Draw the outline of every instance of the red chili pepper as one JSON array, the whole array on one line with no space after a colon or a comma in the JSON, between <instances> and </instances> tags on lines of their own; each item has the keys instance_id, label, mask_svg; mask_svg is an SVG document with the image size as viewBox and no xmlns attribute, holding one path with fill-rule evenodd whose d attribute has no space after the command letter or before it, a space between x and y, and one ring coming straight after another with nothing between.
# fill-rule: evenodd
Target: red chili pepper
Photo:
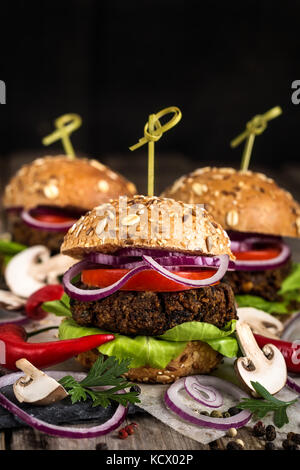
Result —
<instances>
[{"instance_id":1,"label":"red chili pepper","mask_svg":"<svg viewBox=\"0 0 300 470\"><path fill-rule=\"evenodd\" d=\"M300 373L300 344L296 342L289 342L275 339L266 337L256 334L254 334L256 340L258 344L261 348L267 344L272 344L278 348L284 356L286 363L288 371L298 373Z\"/></svg>"},{"instance_id":2,"label":"red chili pepper","mask_svg":"<svg viewBox=\"0 0 300 470\"><path fill-rule=\"evenodd\" d=\"M31 295L28 299L25 306L26 312L28 317L35 320L40 320L46 317L49 314L40 307L44 302L56 300L60 300L64 292L62 285L58 284L52 285L47 285L38 290Z\"/></svg>"},{"instance_id":3,"label":"red chili pepper","mask_svg":"<svg viewBox=\"0 0 300 470\"><path fill-rule=\"evenodd\" d=\"M10 370L17 370L15 364L18 359L25 358L38 368L45 368L62 362L83 352L88 351L114 339L114 335L110 334L101 334L86 336L74 339L40 343L27 343L27 334L25 330L22 326L13 324L9 324L0 326L0 365Z\"/></svg>"}]
</instances>

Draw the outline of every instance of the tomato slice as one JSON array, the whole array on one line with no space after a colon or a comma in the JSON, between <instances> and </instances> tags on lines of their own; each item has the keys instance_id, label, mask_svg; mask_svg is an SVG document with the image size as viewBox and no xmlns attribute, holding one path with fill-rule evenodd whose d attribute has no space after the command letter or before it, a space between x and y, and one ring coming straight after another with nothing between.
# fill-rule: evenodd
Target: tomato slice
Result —
<instances>
[{"instance_id":1,"label":"tomato slice","mask_svg":"<svg viewBox=\"0 0 300 470\"><path fill-rule=\"evenodd\" d=\"M54 214L48 213L50 214L38 214L34 215L34 218L39 221L47 223L60 223L76 221L76 219L75 219L71 216L59 214Z\"/></svg>"},{"instance_id":2,"label":"tomato slice","mask_svg":"<svg viewBox=\"0 0 300 470\"><path fill-rule=\"evenodd\" d=\"M169 279L154 270L145 270L135 275L125 283L121 290L143 291L164 292L180 291L183 290L193 289L193 287L187 286ZM81 279L84 284L95 287L107 287L117 281L129 271L128 269L104 269L100 268L96 269L82 270ZM176 274L184 278L195 280L207 279L212 276L216 271L208 269L204 269L200 271L176 271Z\"/></svg>"},{"instance_id":3,"label":"tomato slice","mask_svg":"<svg viewBox=\"0 0 300 470\"><path fill-rule=\"evenodd\" d=\"M281 250L279 249L271 248L269 249L253 250L238 252L233 252L236 257L237 260L261 261L266 260L272 259L276 257L280 254Z\"/></svg>"}]
</instances>

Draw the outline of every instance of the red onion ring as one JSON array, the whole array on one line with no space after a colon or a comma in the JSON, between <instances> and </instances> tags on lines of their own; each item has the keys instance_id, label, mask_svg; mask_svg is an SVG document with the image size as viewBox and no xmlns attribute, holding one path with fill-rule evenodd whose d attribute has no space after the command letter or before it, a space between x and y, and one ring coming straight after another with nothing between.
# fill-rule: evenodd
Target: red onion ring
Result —
<instances>
[{"instance_id":1,"label":"red onion ring","mask_svg":"<svg viewBox=\"0 0 300 470\"><path fill-rule=\"evenodd\" d=\"M105 435L119 427L126 417L127 412L127 408L119 404L113 416L106 422L98 426L94 426L89 428L75 428L64 426L53 425L38 419L27 413L7 398L0 392L0 405L15 415L28 425L42 432L55 436L66 438L73 438L77 439L86 438L90 438ZM5 386L13 384L18 379L25 374L22 372L21 372L0 376L0 389ZM68 374L68 372L58 371L47 371L48 375L57 380ZM87 375L84 374L74 374L74 378L81 380Z\"/></svg>"},{"instance_id":2,"label":"red onion ring","mask_svg":"<svg viewBox=\"0 0 300 470\"><path fill-rule=\"evenodd\" d=\"M286 385L291 389L295 391L300 394L300 385L294 381L291 377L288 376L287 379Z\"/></svg>"},{"instance_id":3,"label":"red onion ring","mask_svg":"<svg viewBox=\"0 0 300 470\"><path fill-rule=\"evenodd\" d=\"M274 269L279 267L286 263L286 261L291 257L291 251L289 247L282 242L279 246L281 247L281 251L277 257L268 260L258 261L253 260L249 261L245 261L237 260L230 263L232 267L233 267L237 270L241 271L245 270L250 271L257 271L270 269Z\"/></svg>"},{"instance_id":4,"label":"red onion ring","mask_svg":"<svg viewBox=\"0 0 300 470\"><path fill-rule=\"evenodd\" d=\"M211 257L187 255L187 256L180 253L170 255L170 251L163 254L165 255L159 257L153 256L154 260L159 262L162 266L189 267L211 267L215 268L219 267L220 263L219 257ZM150 250L145 250L145 252L138 256L118 256L99 253L91 253L87 258L93 263L113 266L122 269L130 269L139 266L143 263L141 259L142 255L147 253Z\"/></svg>"},{"instance_id":5,"label":"red onion ring","mask_svg":"<svg viewBox=\"0 0 300 470\"><path fill-rule=\"evenodd\" d=\"M300 329L300 312L296 312L298 313L293 314L292 318L286 323L282 333L281 335L281 339L285 341L292 341L291 338L292 335L296 328L299 326L299 331Z\"/></svg>"},{"instance_id":6,"label":"red onion ring","mask_svg":"<svg viewBox=\"0 0 300 470\"><path fill-rule=\"evenodd\" d=\"M90 267L91 265L89 261L84 260L74 265L64 274L63 279L63 284L65 292L71 297L78 300L85 302L86 301L93 301L101 299L106 297L112 294L118 290L132 277L139 272L150 269L147 265L138 266L127 273L120 279L110 286L98 289L93 289L87 290L81 289L75 286L71 282L71 280L84 269Z\"/></svg>"},{"instance_id":7,"label":"red onion ring","mask_svg":"<svg viewBox=\"0 0 300 470\"><path fill-rule=\"evenodd\" d=\"M26 324L29 320L27 316L25 316L25 314L13 312L5 311L6 316L5 318L2 318L1 313L2 312L5 310L2 309L0 309L0 325L13 324L17 324L21 325ZM10 318L10 313L14 313L14 314L13 318Z\"/></svg>"},{"instance_id":8,"label":"red onion ring","mask_svg":"<svg viewBox=\"0 0 300 470\"><path fill-rule=\"evenodd\" d=\"M186 391L193 399L206 406L213 408L218 408L223 405L223 398L220 392L216 388L208 386L203 385L206 381L206 376L199 376L190 376L185 378L184 382L184 386Z\"/></svg>"},{"instance_id":9,"label":"red onion ring","mask_svg":"<svg viewBox=\"0 0 300 470\"><path fill-rule=\"evenodd\" d=\"M38 220L31 215L32 211L28 211L24 210L21 213L21 218L25 224L32 228L49 231L64 232L66 232L73 225L76 220L77 219L75 219L71 221L56 223L43 222Z\"/></svg>"},{"instance_id":10,"label":"red onion ring","mask_svg":"<svg viewBox=\"0 0 300 470\"><path fill-rule=\"evenodd\" d=\"M200 280L192 280L179 276L172 272L166 269L162 266L150 256L143 255L143 259L150 267L158 272L167 278L173 281L178 282L184 285L194 287L201 287L213 284L223 278L227 270L229 262L229 258L228 255L220 255L220 265L216 273L212 276L206 279Z\"/></svg>"},{"instance_id":11,"label":"red onion ring","mask_svg":"<svg viewBox=\"0 0 300 470\"><path fill-rule=\"evenodd\" d=\"M239 428L247 424L251 417L251 413L247 410L243 410L239 413L229 418L214 418L209 416L201 415L194 411L182 402L178 392L184 388L184 378L182 378L172 384L167 390L164 397L165 403L167 407L181 418L193 424L205 427L208 427L221 430L226 430L233 427L235 428ZM205 378L206 383L223 389L238 399L249 396L233 384L216 377L210 376L198 376L202 379Z\"/></svg>"}]
</instances>

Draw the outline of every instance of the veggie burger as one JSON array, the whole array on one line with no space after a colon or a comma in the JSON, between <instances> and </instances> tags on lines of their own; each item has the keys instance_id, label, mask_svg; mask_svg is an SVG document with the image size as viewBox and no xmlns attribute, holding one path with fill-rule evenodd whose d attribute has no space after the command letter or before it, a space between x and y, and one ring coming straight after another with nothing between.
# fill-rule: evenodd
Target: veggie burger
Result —
<instances>
[{"instance_id":1,"label":"veggie burger","mask_svg":"<svg viewBox=\"0 0 300 470\"><path fill-rule=\"evenodd\" d=\"M215 219L219 223L227 230L231 240L231 248L236 258L234 262L230 263L229 270L224 279L233 288L239 307L255 307L271 313L285 314L291 312L300 307L300 264L292 263L290 249L282 237L300 237L300 206L293 198L290 193L279 187L274 181L263 174L249 171L237 171L231 168L216 168L206 167L199 169L179 179L170 187L164 191L163 196L169 197L189 203L202 203Z\"/></svg>"},{"instance_id":2,"label":"veggie burger","mask_svg":"<svg viewBox=\"0 0 300 470\"><path fill-rule=\"evenodd\" d=\"M229 259L233 259L227 234L208 212L199 205L182 203L166 198L135 196L130 199L123 197L97 207L80 218L67 233L61 248L62 253L81 260L65 273L63 281L65 291L70 298L70 317L63 320L60 326L59 334L61 339L69 339L97 333L109 332L114 333L116 339L77 357L84 366L90 367L100 354L122 358L131 358L130 369L127 375L131 381L169 383L179 377L201 373L208 373L217 366L223 355L233 357L237 354L237 343L233 334L237 317L233 292L229 285L221 281L227 270Z\"/></svg>"},{"instance_id":3,"label":"veggie burger","mask_svg":"<svg viewBox=\"0 0 300 470\"><path fill-rule=\"evenodd\" d=\"M30 163L23 166L10 181L5 190L3 205L7 212L9 228L14 241L29 246L40 244L44 245L54 252L58 252L64 235L77 219L89 209L97 205L121 194L131 196L136 193L135 185L96 160L83 158L72 159L66 156L60 155L39 158Z\"/></svg>"}]
</instances>

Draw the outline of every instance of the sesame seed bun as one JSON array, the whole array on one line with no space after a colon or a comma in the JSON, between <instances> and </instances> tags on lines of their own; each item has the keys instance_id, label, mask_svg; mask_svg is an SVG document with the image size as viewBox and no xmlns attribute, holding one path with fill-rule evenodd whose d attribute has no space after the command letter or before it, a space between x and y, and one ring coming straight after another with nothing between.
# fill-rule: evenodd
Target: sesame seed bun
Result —
<instances>
[{"instance_id":1,"label":"sesame seed bun","mask_svg":"<svg viewBox=\"0 0 300 470\"><path fill-rule=\"evenodd\" d=\"M192 204L186 204L165 198L137 196L130 199L122 198L112 201L108 204L102 204L80 218L67 233L61 248L61 253L80 259L90 252L113 253L122 248L130 247L160 249L190 253L217 256L223 254L233 257L229 247L230 242L226 233L219 224L215 223L214 219L203 207ZM184 215L186 224L183 228L182 220Z\"/></svg>"},{"instance_id":2,"label":"sesame seed bun","mask_svg":"<svg viewBox=\"0 0 300 470\"><path fill-rule=\"evenodd\" d=\"M177 379L181 377L197 374L204 374L209 373L214 369L215 369L222 359L222 355L215 351L206 343L199 341L192 341L187 343L186 347L178 357L174 359L163 369L158 369L146 366L144 367L134 368L130 369L126 376L129 380L134 382L155 383L165 384L174 382ZM100 354L96 349L79 354L77 358L81 365L89 369L94 363L96 361Z\"/></svg>"},{"instance_id":3,"label":"sesame seed bun","mask_svg":"<svg viewBox=\"0 0 300 470\"><path fill-rule=\"evenodd\" d=\"M16 207L22 207L29 209L42 205L77 208L87 210L114 197L121 195L131 196L136 193L135 185L96 160L84 158L71 159L67 156L60 155L56 156L45 156L23 166L10 181L5 190L3 203L5 208Z\"/></svg>"},{"instance_id":4,"label":"sesame seed bun","mask_svg":"<svg viewBox=\"0 0 300 470\"><path fill-rule=\"evenodd\" d=\"M251 232L293 237L300 237L300 204L294 200L291 194L277 185L274 181L263 174L249 171L237 171L232 168L216 168L206 167L197 170L179 179L161 194L165 197L170 197L188 203L202 203L219 224L227 230L233 230L243 232Z\"/></svg>"}]
</instances>

